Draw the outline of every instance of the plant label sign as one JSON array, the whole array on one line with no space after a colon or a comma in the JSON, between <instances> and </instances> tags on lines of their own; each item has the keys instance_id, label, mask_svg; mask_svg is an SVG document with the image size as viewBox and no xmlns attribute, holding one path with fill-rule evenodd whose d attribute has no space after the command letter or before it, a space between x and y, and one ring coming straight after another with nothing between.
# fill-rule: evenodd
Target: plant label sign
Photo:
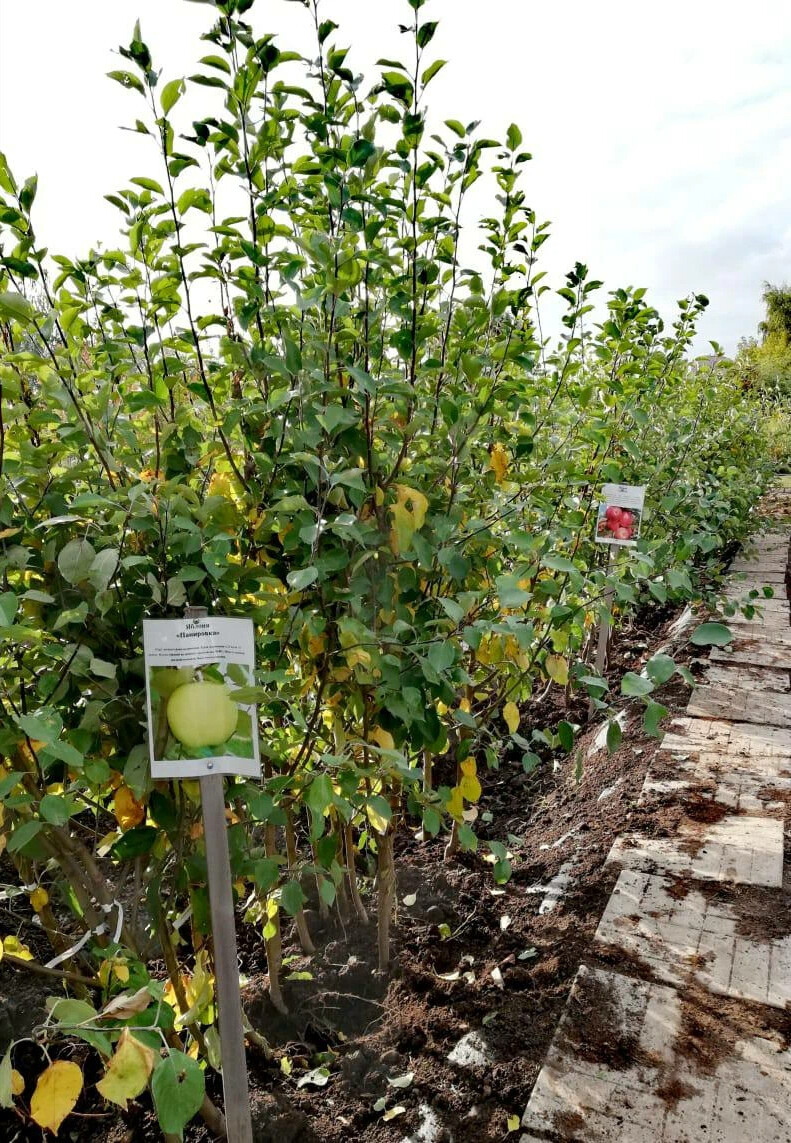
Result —
<instances>
[{"instance_id":1,"label":"plant label sign","mask_svg":"<svg viewBox=\"0 0 791 1143\"><path fill-rule=\"evenodd\" d=\"M151 778L191 778L225 774L257 777L261 773L256 708L248 703L236 701L234 691L254 685L255 650L252 619L205 617L143 621L143 629Z\"/></svg>"},{"instance_id":2,"label":"plant label sign","mask_svg":"<svg viewBox=\"0 0 791 1143\"><path fill-rule=\"evenodd\" d=\"M646 490L646 486L631 486L619 484L604 484L602 491L602 500L598 509L595 538L596 542L622 546L635 546L640 533Z\"/></svg>"}]
</instances>

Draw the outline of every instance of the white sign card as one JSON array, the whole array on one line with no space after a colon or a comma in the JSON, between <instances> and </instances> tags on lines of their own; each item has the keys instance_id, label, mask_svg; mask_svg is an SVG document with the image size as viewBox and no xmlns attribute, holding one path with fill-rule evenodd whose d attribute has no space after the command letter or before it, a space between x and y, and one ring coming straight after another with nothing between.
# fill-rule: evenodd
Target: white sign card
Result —
<instances>
[{"instance_id":1,"label":"white sign card","mask_svg":"<svg viewBox=\"0 0 791 1143\"><path fill-rule=\"evenodd\" d=\"M622 546L635 546L640 534L645 499L646 487L617 484L604 484L602 491L602 499L597 514L595 538L596 542Z\"/></svg>"},{"instance_id":2,"label":"white sign card","mask_svg":"<svg viewBox=\"0 0 791 1143\"><path fill-rule=\"evenodd\" d=\"M208 617L188 619L144 620L143 631L151 778L192 778L215 774L261 776L256 707L234 701L234 690L254 686L255 647L252 619Z\"/></svg>"}]
</instances>

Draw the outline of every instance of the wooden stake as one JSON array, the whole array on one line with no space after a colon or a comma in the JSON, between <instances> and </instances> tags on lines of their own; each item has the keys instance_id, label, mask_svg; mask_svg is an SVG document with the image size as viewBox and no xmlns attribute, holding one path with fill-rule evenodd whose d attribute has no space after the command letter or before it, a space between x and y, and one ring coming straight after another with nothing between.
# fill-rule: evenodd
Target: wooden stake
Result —
<instances>
[{"instance_id":1,"label":"wooden stake","mask_svg":"<svg viewBox=\"0 0 791 1143\"><path fill-rule=\"evenodd\" d=\"M230 860L227 833L223 776L218 774L201 777L200 782L212 930L212 937L222 1062L222 1076L228 1143L253 1143L252 1129L242 1013ZM208 609L187 607L184 618L203 618Z\"/></svg>"},{"instance_id":2,"label":"wooden stake","mask_svg":"<svg viewBox=\"0 0 791 1143\"><path fill-rule=\"evenodd\" d=\"M597 677L604 677L606 666L609 641L611 626L612 608L614 596L614 588L608 584L604 592L605 610L600 623L595 664L595 669ZM605 571L605 575L609 575L613 565L613 546L609 544ZM589 705L589 716L593 714L594 704L592 698Z\"/></svg>"}]
</instances>

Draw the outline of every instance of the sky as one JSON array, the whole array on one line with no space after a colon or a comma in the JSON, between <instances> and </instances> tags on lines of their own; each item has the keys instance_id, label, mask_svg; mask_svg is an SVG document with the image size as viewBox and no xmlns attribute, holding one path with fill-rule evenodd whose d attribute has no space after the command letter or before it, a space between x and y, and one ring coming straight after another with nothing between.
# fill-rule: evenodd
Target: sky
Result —
<instances>
[{"instance_id":1,"label":"sky","mask_svg":"<svg viewBox=\"0 0 791 1143\"><path fill-rule=\"evenodd\" d=\"M528 166L527 197L540 219L550 219L552 238L542 249L542 264L555 288L577 260L608 287L647 286L651 303L672 319L676 298L702 291L712 300L695 349L705 353L712 338L732 353L740 337L753 335L762 316L761 286L791 281L791 29L786 0L754 0L749 6L729 0L663 0L662 5L639 5L630 0L429 0L420 17L441 21L431 49L449 63L430 86L430 121L439 126L443 119L481 120L484 134L502 138L510 121L518 122L533 160ZM198 39L213 20L210 6L178 0L0 0L0 145L19 179L38 172L39 191L33 220L40 239L53 253L82 254L98 242L115 245L118 215L102 196L123 186L131 175L158 174L152 141L118 130L139 114L138 98L105 77L106 71L124 66L116 46L129 42L136 17L165 81L191 72L198 57L211 49ZM400 53L398 26L413 15L405 0L321 0L322 15L338 22L337 44L351 47L349 66L374 80L376 59ZM258 33L276 32L280 48L314 53L310 15L301 5L280 0L258 0L249 15Z\"/></svg>"}]
</instances>

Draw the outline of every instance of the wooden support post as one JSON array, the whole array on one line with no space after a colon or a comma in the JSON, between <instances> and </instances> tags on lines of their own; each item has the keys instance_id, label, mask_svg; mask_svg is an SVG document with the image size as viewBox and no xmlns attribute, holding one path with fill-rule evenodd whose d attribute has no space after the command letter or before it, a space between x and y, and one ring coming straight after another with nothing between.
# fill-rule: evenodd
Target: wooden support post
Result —
<instances>
[{"instance_id":1,"label":"wooden support post","mask_svg":"<svg viewBox=\"0 0 791 1143\"><path fill-rule=\"evenodd\" d=\"M604 591L605 610L599 626L597 649L595 663L595 669L597 677L604 677L606 666L611 626L612 608L614 596L614 588L608 584ZM605 569L605 575L609 575L613 566L613 550L612 545L608 545L608 551ZM592 698L589 705L589 717L593 714L595 708Z\"/></svg>"},{"instance_id":2,"label":"wooden support post","mask_svg":"<svg viewBox=\"0 0 791 1143\"><path fill-rule=\"evenodd\" d=\"M252 1143L252 1129L242 1013L230 859L227 834L223 775L201 776L200 782L211 918L216 988L222 1061L222 1075L228 1143ZM185 618L203 618L206 614L206 608L185 608Z\"/></svg>"}]
</instances>

